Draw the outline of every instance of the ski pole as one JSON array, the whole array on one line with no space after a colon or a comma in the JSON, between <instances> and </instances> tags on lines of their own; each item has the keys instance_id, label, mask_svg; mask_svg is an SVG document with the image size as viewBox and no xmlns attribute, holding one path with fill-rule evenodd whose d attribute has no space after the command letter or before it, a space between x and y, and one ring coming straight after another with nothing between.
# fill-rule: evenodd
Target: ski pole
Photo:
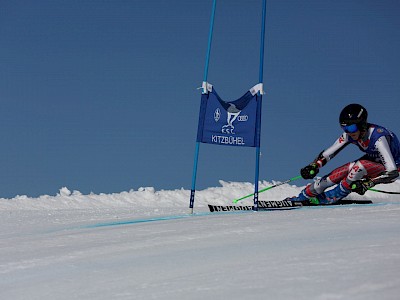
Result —
<instances>
[{"instance_id":1,"label":"ski pole","mask_svg":"<svg viewBox=\"0 0 400 300\"><path fill-rule=\"evenodd\" d=\"M296 180L302 178L302 177L303 176L299 175L283 182L270 186L258 191L260 193L261 193L276 187L282 185ZM233 203L236 203L242 200L250 197L254 195L254 193L252 193L237 199L233 200Z\"/></svg>"},{"instance_id":2,"label":"ski pole","mask_svg":"<svg viewBox=\"0 0 400 300\"><path fill-rule=\"evenodd\" d=\"M394 192L379 190L371 188L367 190L369 190L370 191L382 193L391 194L400 194L400 192Z\"/></svg>"}]
</instances>

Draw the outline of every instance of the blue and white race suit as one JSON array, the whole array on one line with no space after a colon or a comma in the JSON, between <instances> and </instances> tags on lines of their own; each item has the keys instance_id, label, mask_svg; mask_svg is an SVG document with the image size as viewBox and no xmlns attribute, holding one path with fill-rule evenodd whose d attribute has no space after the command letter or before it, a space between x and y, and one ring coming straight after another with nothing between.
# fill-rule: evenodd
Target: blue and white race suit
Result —
<instances>
[{"instance_id":1,"label":"blue and white race suit","mask_svg":"<svg viewBox=\"0 0 400 300\"><path fill-rule=\"evenodd\" d=\"M348 163L334 170L329 174L317 180L306 188L305 193L310 197L320 194L329 187L341 182L345 188L349 188L352 182L359 180L365 177L371 178L374 184L387 183L391 183L399 176L400 166L400 142L394 133L384 127L374 124L368 124L368 128L366 132L360 136L358 140L353 140L350 135L344 132L332 145L321 153L314 162L318 164L319 168L323 166L348 145L353 144L366 154L356 161Z\"/></svg>"}]
</instances>

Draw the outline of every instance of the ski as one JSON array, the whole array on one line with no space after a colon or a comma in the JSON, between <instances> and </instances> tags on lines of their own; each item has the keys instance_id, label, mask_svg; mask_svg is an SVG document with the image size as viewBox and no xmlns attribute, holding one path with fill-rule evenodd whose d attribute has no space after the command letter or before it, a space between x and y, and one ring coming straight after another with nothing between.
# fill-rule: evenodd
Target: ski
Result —
<instances>
[{"instance_id":1,"label":"ski","mask_svg":"<svg viewBox=\"0 0 400 300\"><path fill-rule=\"evenodd\" d=\"M287 210L299 208L302 206L296 205L291 201L287 200L281 200L279 201L259 201L258 204L258 209L261 210ZM216 212L239 211L250 211L254 209L254 206L249 205L245 206L226 205L214 205L208 204L208 205L210 212Z\"/></svg>"},{"instance_id":2,"label":"ski","mask_svg":"<svg viewBox=\"0 0 400 300\"><path fill-rule=\"evenodd\" d=\"M366 199L359 199L355 200L351 199L341 199L335 203L322 205L318 205L306 202L294 202L295 205L306 206L330 206L339 205L358 204L371 204L373 203L372 200Z\"/></svg>"},{"instance_id":3,"label":"ski","mask_svg":"<svg viewBox=\"0 0 400 300\"><path fill-rule=\"evenodd\" d=\"M259 201L258 205L258 209L261 211L286 210L296 209L300 208L304 206L322 206L320 207L327 206L341 205L356 204L372 204L373 202L367 199L363 200L343 199L333 204L325 205L316 205L308 203L300 202L294 202L284 199L286 200L274 201ZM208 209L209 207L210 212L220 212L243 211L252 211L254 208L254 206L248 205L244 206L228 205L214 205L208 204Z\"/></svg>"}]
</instances>

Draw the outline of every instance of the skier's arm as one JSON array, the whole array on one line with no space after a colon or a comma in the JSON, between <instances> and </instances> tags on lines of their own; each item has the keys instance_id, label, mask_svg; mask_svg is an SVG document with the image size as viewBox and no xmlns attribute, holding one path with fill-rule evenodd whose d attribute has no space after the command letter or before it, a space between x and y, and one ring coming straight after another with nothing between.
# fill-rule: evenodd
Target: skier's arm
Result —
<instances>
[{"instance_id":1,"label":"skier's arm","mask_svg":"<svg viewBox=\"0 0 400 300\"><path fill-rule=\"evenodd\" d=\"M390 150L390 147L386 136L382 136L377 140L374 147L378 150L380 159L386 170L378 176L374 178L372 178L372 182L376 185L376 184L387 183L391 183L399 177L399 173L392 154Z\"/></svg>"},{"instance_id":2,"label":"skier's arm","mask_svg":"<svg viewBox=\"0 0 400 300\"><path fill-rule=\"evenodd\" d=\"M320 153L314 161L305 167L301 169L300 174L305 179L311 179L315 177L319 171L319 169L327 163L331 159L339 153L343 148L349 144L346 132L343 135L336 140L334 144L325 150Z\"/></svg>"},{"instance_id":3,"label":"skier's arm","mask_svg":"<svg viewBox=\"0 0 400 300\"><path fill-rule=\"evenodd\" d=\"M319 156L312 162L317 164L319 168L320 168L326 164L327 162L333 158L349 144L348 140L347 135L346 133L342 133L344 134L338 138L330 147L320 153Z\"/></svg>"},{"instance_id":4,"label":"skier's arm","mask_svg":"<svg viewBox=\"0 0 400 300\"><path fill-rule=\"evenodd\" d=\"M375 142L375 147L378 151L380 159L386 170L378 176L374 178L367 178L354 182L352 186L352 190L362 195L364 195L367 190L371 188L377 184L386 184L391 183L396 180L399 176L398 168L395 163L392 153L391 153L389 144L386 136L382 136Z\"/></svg>"}]
</instances>

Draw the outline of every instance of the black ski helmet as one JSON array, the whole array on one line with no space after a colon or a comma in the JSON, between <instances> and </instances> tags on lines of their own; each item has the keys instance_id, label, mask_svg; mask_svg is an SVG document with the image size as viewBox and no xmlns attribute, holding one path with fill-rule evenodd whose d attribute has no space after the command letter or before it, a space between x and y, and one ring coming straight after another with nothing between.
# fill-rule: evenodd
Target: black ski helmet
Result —
<instances>
[{"instance_id":1,"label":"black ski helmet","mask_svg":"<svg viewBox=\"0 0 400 300\"><path fill-rule=\"evenodd\" d=\"M368 113L367 111L362 105L358 104L349 104L341 111L339 119L340 126L343 128L355 124L360 131L364 131L368 128L367 121Z\"/></svg>"}]
</instances>

